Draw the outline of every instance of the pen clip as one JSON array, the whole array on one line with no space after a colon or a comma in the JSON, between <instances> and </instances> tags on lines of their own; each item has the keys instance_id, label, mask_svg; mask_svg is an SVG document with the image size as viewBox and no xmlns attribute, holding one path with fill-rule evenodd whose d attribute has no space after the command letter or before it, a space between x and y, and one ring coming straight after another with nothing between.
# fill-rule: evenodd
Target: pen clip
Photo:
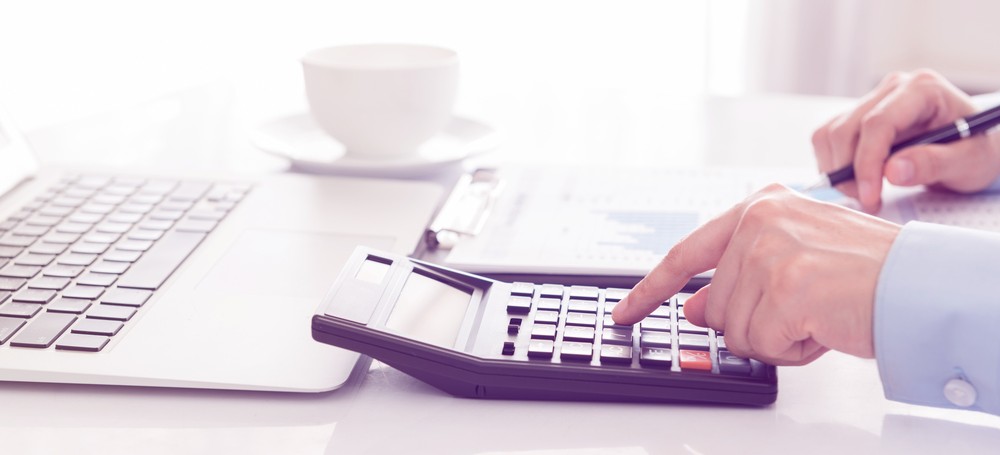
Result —
<instances>
[{"instance_id":1,"label":"pen clip","mask_svg":"<svg viewBox=\"0 0 1000 455\"><path fill-rule=\"evenodd\" d=\"M426 244L432 249L449 249L455 246L462 237L479 235L494 207L498 195L502 192L503 184L495 168L483 168L461 176L454 189L431 224L426 234Z\"/></svg>"}]
</instances>

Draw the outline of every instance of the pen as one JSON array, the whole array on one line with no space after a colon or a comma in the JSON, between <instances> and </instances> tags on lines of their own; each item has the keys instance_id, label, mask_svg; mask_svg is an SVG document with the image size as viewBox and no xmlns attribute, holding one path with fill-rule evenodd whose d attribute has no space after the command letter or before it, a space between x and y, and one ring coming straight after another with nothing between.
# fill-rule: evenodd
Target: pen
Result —
<instances>
[{"instance_id":1,"label":"pen","mask_svg":"<svg viewBox=\"0 0 1000 455\"><path fill-rule=\"evenodd\" d=\"M966 138L986 131L1000 123L1000 105L958 120L953 123L895 144L890 148L889 157L905 148L922 144L943 144ZM854 179L855 174L853 165L848 165L835 171L822 175L819 181L804 190L807 191L829 187Z\"/></svg>"}]
</instances>

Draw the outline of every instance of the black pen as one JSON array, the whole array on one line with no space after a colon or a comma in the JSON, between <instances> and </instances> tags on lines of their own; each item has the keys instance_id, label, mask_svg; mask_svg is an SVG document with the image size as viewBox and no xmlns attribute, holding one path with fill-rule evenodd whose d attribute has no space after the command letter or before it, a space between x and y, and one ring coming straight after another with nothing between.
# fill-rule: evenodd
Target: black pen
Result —
<instances>
[{"instance_id":1,"label":"black pen","mask_svg":"<svg viewBox=\"0 0 1000 455\"><path fill-rule=\"evenodd\" d=\"M905 148L922 144L943 144L966 138L986 131L1000 123L1000 105L967 117L958 119L954 123L917 136L895 144L890 148L889 157ZM805 191L829 187L854 179L855 173L853 165L849 165L821 176L821 180L805 189Z\"/></svg>"}]
</instances>

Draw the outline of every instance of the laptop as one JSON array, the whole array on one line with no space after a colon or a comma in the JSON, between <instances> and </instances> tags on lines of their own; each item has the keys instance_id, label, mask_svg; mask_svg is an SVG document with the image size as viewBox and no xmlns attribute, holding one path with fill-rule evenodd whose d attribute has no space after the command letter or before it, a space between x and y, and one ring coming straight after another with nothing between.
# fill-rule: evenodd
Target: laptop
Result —
<instances>
[{"instance_id":1,"label":"laptop","mask_svg":"<svg viewBox=\"0 0 1000 455\"><path fill-rule=\"evenodd\" d=\"M364 245L404 254L412 253L439 201L441 189L430 183L276 174L254 180L156 175L125 175L115 172L40 167L24 139L0 113L0 297L0 381L119 385L299 392L329 391L345 384L360 355L313 341L309 320L355 246Z\"/></svg>"}]
</instances>

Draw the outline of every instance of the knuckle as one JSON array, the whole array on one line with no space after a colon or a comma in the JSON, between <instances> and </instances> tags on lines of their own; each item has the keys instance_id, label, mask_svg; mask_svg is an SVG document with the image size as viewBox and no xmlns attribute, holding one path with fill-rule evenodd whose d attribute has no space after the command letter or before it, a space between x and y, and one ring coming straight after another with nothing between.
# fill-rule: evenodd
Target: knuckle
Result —
<instances>
[{"instance_id":1,"label":"knuckle","mask_svg":"<svg viewBox=\"0 0 1000 455\"><path fill-rule=\"evenodd\" d=\"M771 184L764 189L768 194L749 203L745 209L742 217L744 221L766 223L778 214L785 209L785 204L776 196L787 189L787 188L779 184Z\"/></svg>"},{"instance_id":2,"label":"knuckle","mask_svg":"<svg viewBox=\"0 0 1000 455\"><path fill-rule=\"evenodd\" d=\"M936 83L940 82L943 78L940 74L933 70L928 68L921 68L914 71L911 78L912 82L918 84Z\"/></svg>"},{"instance_id":3,"label":"knuckle","mask_svg":"<svg viewBox=\"0 0 1000 455\"><path fill-rule=\"evenodd\" d=\"M828 127L824 126L814 131L811 137L811 142L815 150L825 149L829 141L829 136L830 134L827 129Z\"/></svg>"},{"instance_id":4,"label":"knuckle","mask_svg":"<svg viewBox=\"0 0 1000 455\"><path fill-rule=\"evenodd\" d=\"M880 84L884 86L894 86L899 84L905 77L905 73L900 71L891 71L884 76Z\"/></svg>"}]
</instances>

